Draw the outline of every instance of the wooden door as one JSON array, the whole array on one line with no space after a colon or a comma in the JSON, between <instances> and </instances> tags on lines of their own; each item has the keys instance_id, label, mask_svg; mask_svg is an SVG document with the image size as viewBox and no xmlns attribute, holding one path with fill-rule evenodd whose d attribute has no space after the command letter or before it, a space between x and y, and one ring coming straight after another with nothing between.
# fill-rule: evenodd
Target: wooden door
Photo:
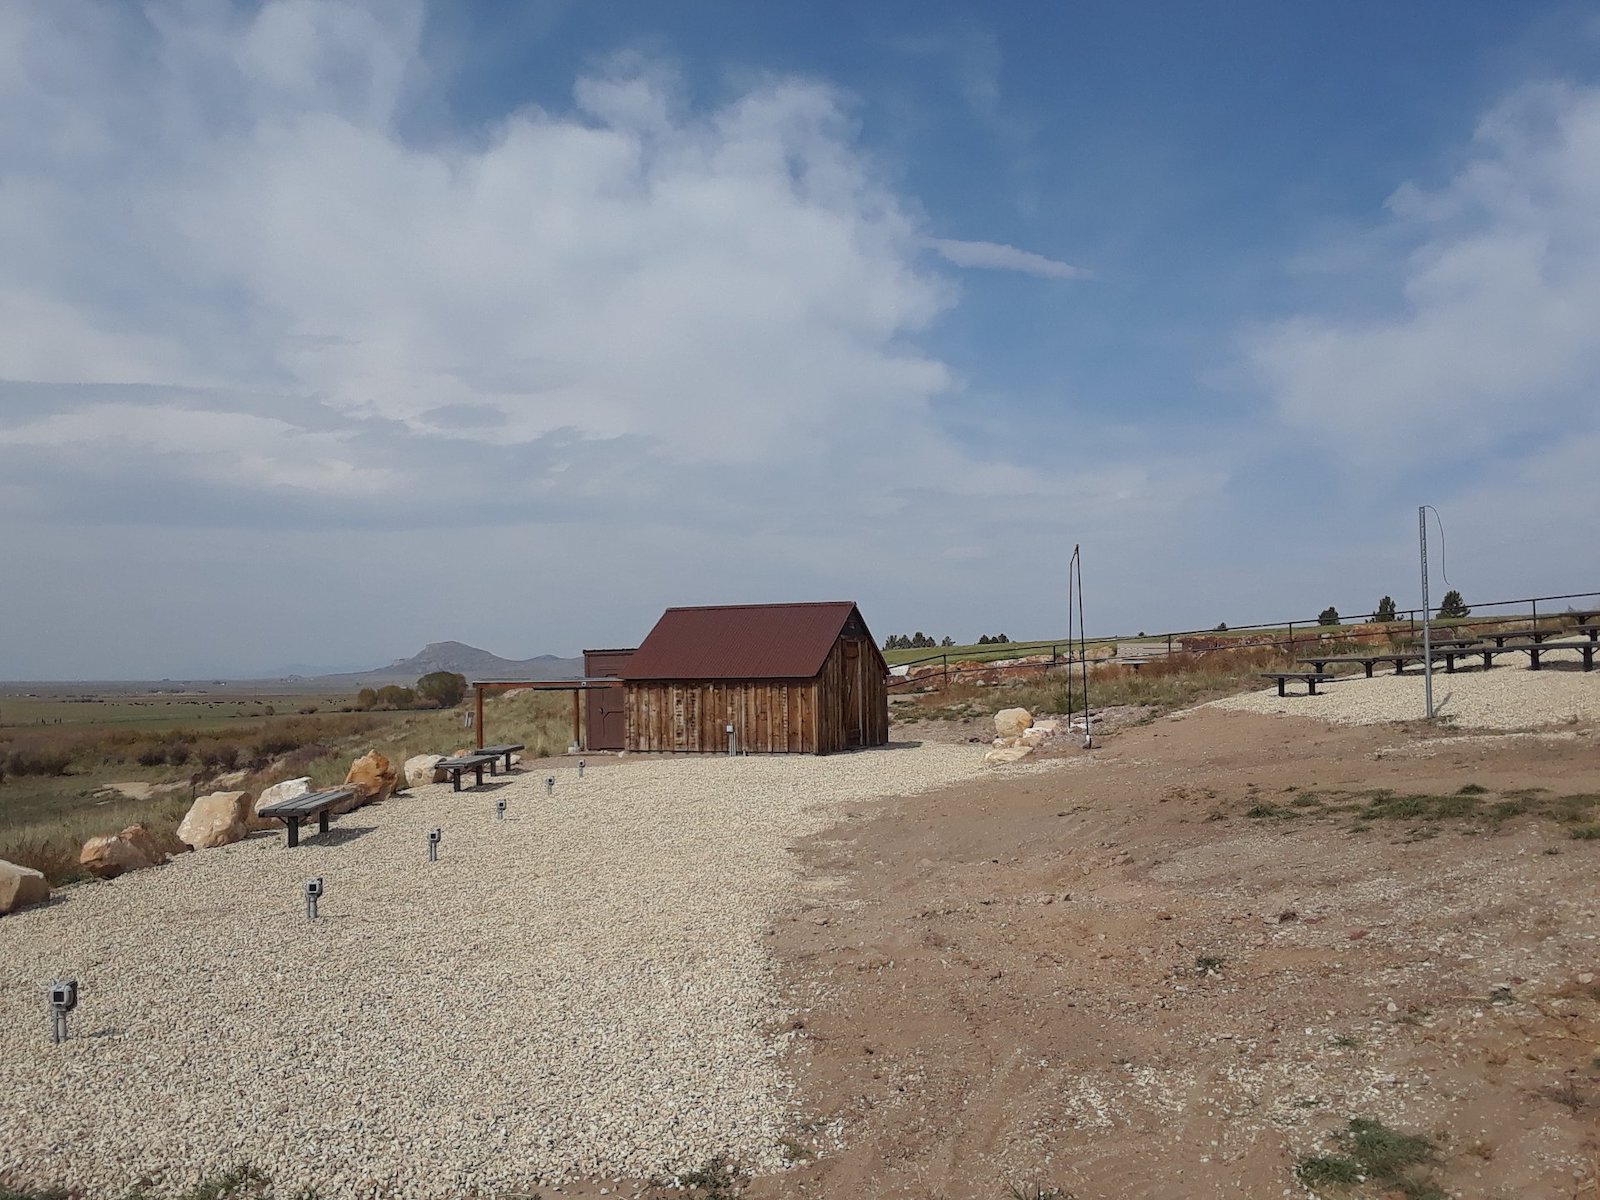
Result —
<instances>
[{"instance_id":1,"label":"wooden door","mask_svg":"<svg viewBox=\"0 0 1600 1200\"><path fill-rule=\"evenodd\" d=\"M861 684L861 675L863 660L861 641L853 639L843 641L842 706L845 726L846 744L849 748L860 748L864 743L864 689Z\"/></svg>"}]
</instances>

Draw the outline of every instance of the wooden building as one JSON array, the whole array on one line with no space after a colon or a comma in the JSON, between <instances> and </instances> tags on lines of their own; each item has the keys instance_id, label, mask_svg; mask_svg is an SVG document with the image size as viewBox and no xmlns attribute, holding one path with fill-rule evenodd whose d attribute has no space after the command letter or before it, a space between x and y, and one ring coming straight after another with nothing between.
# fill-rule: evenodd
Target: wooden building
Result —
<instances>
[{"instance_id":1,"label":"wooden building","mask_svg":"<svg viewBox=\"0 0 1600 1200\"><path fill-rule=\"evenodd\" d=\"M730 725L737 751L752 753L825 753L888 743L887 666L854 602L669 608L641 645L619 666L625 687L625 747L636 752L728 753Z\"/></svg>"}]
</instances>

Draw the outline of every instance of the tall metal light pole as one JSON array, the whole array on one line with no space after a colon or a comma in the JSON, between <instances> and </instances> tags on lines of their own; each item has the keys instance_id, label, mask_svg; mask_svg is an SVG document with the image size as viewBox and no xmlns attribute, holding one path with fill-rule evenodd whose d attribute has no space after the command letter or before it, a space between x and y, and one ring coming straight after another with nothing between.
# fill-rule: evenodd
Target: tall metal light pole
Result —
<instances>
[{"instance_id":1,"label":"tall metal light pole","mask_svg":"<svg viewBox=\"0 0 1600 1200\"><path fill-rule=\"evenodd\" d=\"M1429 595L1429 578L1425 519L1427 506L1419 506L1419 535L1421 566L1424 649L1425 691L1426 716L1430 719L1434 716L1432 681L1430 606Z\"/></svg>"}]
</instances>

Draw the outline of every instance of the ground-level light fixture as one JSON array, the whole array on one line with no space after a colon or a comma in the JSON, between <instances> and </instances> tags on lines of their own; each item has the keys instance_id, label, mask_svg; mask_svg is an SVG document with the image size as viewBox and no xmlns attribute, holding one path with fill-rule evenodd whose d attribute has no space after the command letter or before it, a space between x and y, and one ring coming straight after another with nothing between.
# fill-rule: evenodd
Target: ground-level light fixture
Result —
<instances>
[{"instance_id":1,"label":"ground-level light fixture","mask_svg":"<svg viewBox=\"0 0 1600 1200\"><path fill-rule=\"evenodd\" d=\"M73 979L53 981L48 990L49 1000L53 1016L53 1042L58 1043L65 1042L68 1037L67 1016L78 1004L78 982Z\"/></svg>"},{"instance_id":2,"label":"ground-level light fixture","mask_svg":"<svg viewBox=\"0 0 1600 1200\"><path fill-rule=\"evenodd\" d=\"M316 919L318 915L318 902L324 891L324 879L320 876L306 880L303 886L303 890L306 902L306 910L308 919Z\"/></svg>"},{"instance_id":3,"label":"ground-level light fixture","mask_svg":"<svg viewBox=\"0 0 1600 1200\"><path fill-rule=\"evenodd\" d=\"M437 853L439 844L442 839L442 828L436 827L427 833L428 853L428 860L432 862L437 861Z\"/></svg>"},{"instance_id":4,"label":"ground-level light fixture","mask_svg":"<svg viewBox=\"0 0 1600 1200\"><path fill-rule=\"evenodd\" d=\"M504 820L507 804L504 797L498 797L495 802L495 808L496 818Z\"/></svg>"},{"instance_id":5,"label":"ground-level light fixture","mask_svg":"<svg viewBox=\"0 0 1600 1200\"><path fill-rule=\"evenodd\" d=\"M547 776L545 782L547 795L553 794L555 783L555 776Z\"/></svg>"},{"instance_id":6,"label":"ground-level light fixture","mask_svg":"<svg viewBox=\"0 0 1600 1200\"><path fill-rule=\"evenodd\" d=\"M585 761L581 758L577 764L578 770L578 776L581 780L583 776L585 768Z\"/></svg>"}]
</instances>

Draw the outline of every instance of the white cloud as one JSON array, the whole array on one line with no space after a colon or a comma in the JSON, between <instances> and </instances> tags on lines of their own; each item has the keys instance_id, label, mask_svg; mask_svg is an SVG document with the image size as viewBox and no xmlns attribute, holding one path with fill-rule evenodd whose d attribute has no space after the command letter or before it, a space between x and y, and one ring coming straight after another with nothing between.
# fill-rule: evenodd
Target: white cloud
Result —
<instances>
[{"instance_id":1,"label":"white cloud","mask_svg":"<svg viewBox=\"0 0 1600 1200\"><path fill-rule=\"evenodd\" d=\"M955 283L929 261L919 205L896 194L861 146L849 98L817 80L764 77L716 108L693 109L659 63L623 59L576 81L570 107L516 109L489 127L408 140L404 113L434 96L419 4L272 0L258 7L63 2L0 8L0 62L29 67L0 73L0 242L0 478L22 521L0 530L0 551L41 565L10 597L17 613L48 629L68 557L99 555L74 586L116 578L99 603L162 614L176 558L204 565L228 530L273 566L164 641L145 636L135 671L162 673L157 653L240 621L261 629L309 572L366 560L368 537L425 529L429 545L479 545L568 558L568 592L545 592L546 649L570 646L639 604L860 593L899 599L915 577L919 610L988 605L989 568L1004 561L1020 581L1058 571L1029 547L1066 521L1117 531L1217 489L1216 465L1144 457L1047 470L983 459L941 430L932 402L960 396L964 382L924 344L927 330L959 300ZM1009 247L939 240L946 260L1076 279L1078 269ZM243 647L244 661L350 659L351 624L334 620L319 646ZM929 577L924 557L950 542L975 547L971 570ZM73 641L80 659L8 671L83 672L108 652L92 638ZM388 618L358 630L402 654L411 636ZM601 591L625 561L644 599ZM158 533L166 566L154 564L133 526ZM293 528L318 541L316 561L297 552ZM1054 613L1050 590L1023 585L1043 611ZM519 589L542 574L518 565Z\"/></svg>"},{"instance_id":2,"label":"white cloud","mask_svg":"<svg viewBox=\"0 0 1600 1200\"><path fill-rule=\"evenodd\" d=\"M956 266L969 268L1011 270L1051 279L1085 279L1094 277L1092 271L1008 245L983 241L970 241L933 238L927 244L942 257Z\"/></svg>"},{"instance_id":3,"label":"white cloud","mask_svg":"<svg viewBox=\"0 0 1600 1200\"><path fill-rule=\"evenodd\" d=\"M1441 187L1406 184L1389 198L1387 222L1373 236L1410 248L1400 261L1397 291L1387 312L1350 317L1300 316L1256 328L1246 339L1246 358L1281 419L1296 429L1313 432L1350 461L1392 462L1396 445L1434 457L1479 451L1543 430L1595 427L1600 379L1600 340L1594 336L1600 305L1600 90L1540 85L1516 93L1480 122L1468 158Z\"/></svg>"}]
</instances>

